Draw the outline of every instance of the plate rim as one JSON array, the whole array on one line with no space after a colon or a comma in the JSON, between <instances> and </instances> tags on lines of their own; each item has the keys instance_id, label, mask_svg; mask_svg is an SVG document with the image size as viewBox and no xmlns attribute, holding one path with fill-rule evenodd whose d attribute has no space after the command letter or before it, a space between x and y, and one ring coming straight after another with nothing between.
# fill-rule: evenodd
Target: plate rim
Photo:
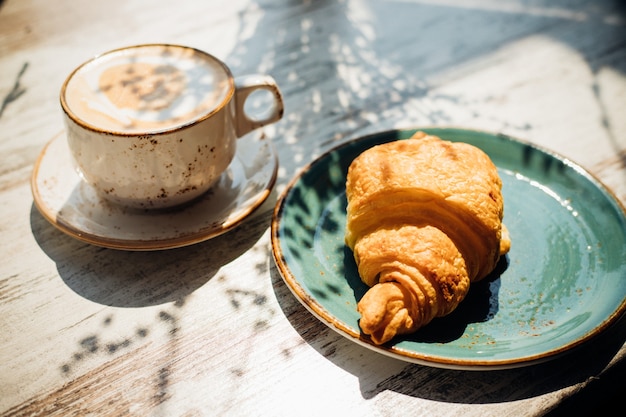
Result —
<instances>
[{"instance_id":1,"label":"plate rim","mask_svg":"<svg viewBox=\"0 0 626 417\"><path fill-rule=\"evenodd\" d=\"M387 129L351 138L325 151L301 168L287 184L279 196L272 215L271 228L271 246L273 258L281 277L291 292L300 303L320 321L343 336L356 343L384 355L409 362L432 367L460 370L474 370L478 371L510 369L529 366L555 359L583 345L615 324L626 312L626 295L615 310L599 324L581 337L557 348L534 354L514 358L489 360L479 359L475 360L457 359L413 352L393 345L376 345L360 332L356 332L346 324L331 314L313 297L302 287L286 263L280 243L279 229L285 206L286 199L295 186L313 167L329 157L329 155L351 146L360 141L367 141L374 137L390 136L399 133L423 130L435 134L447 130L463 131L496 137L528 147L557 159L590 181L615 203L622 216L626 219L626 207L617 197L613 191L602 182L599 178L579 164L554 151L515 136L499 132L455 126L412 126Z\"/></svg>"},{"instance_id":2,"label":"plate rim","mask_svg":"<svg viewBox=\"0 0 626 417\"><path fill-rule=\"evenodd\" d=\"M30 179L30 186L34 204L38 211L49 223L62 232L82 242L101 247L112 249L132 251L154 251L179 248L196 244L218 237L239 225L262 205L269 196L277 181L279 161L277 153L270 138L261 130L253 140L257 142L263 141L268 144L269 159L268 163L272 164L272 172L262 191L258 195L254 202L250 203L239 215L227 222L207 228L201 229L183 236L152 239L123 239L112 237L102 236L84 231L59 216L59 211L47 205L38 185L38 181L40 177L40 168L45 159L50 148L55 142L64 140L66 132L64 128L47 141L39 153L35 162ZM77 185L80 181L80 176L73 170ZM183 206L179 210L182 214L187 208ZM72 169L65 166L63 169ZM246 137L237 139L240 141ZM235 156L237 159L237 150ZM190 206L194 205L193 201Z\"/></svg>"}]
</instances>

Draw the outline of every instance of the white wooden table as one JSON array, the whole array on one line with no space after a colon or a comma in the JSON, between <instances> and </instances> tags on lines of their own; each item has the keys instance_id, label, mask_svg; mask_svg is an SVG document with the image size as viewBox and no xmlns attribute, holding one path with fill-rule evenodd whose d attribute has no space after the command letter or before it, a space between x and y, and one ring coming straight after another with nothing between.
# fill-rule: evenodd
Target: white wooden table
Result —
<instances>
[{"instance_id":1,"label":"white wooden table","mask_svg":"<svg viewBox=\"0 0 626 417\"><path fill-rule=\"evenodd\" d=\"M365 349L327 328L300 305L281 280L271 256L269 225L276 198L299 169L327 150L351 138L395 127L450 125L507 133L537 144L577 162L603 181L624 204L626 193L626 9L620 1L537 1L446 0L232 1L96 0L86 1L0 0L0 230L2 238L0 272L0 415L38 415L263 416L364 415L511 416L580 413L624 392L626 326L623 322L578 351L542 365L505 371L475 372L445 370L406 363ZM208 51L227 62L235 74L270 73L282 87L286 108L285 119L266 130L280 156L278 183L267 201L239 227L206 243L160 252L125 252L90 246L63 234L48 223L35 208L29 183L33 165L43 146L63 129L58 96L62 81L73 68L95 54L126 45L156 42L180 43Z\"/></svg>"}]
</instances>

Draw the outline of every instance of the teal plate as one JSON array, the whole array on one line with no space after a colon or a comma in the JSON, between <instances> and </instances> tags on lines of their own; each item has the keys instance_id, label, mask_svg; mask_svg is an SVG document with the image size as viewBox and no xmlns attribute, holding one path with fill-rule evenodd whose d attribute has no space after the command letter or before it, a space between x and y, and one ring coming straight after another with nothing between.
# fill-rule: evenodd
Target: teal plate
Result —
<instances>
[{"instance_id":1,"label":"teal plate","mask_svg":"<svg viewBox=\"0 0 626 417\"><path fill-rule=\"evenodd\" d=\"M617 320L626 309L626 216L624 208L609 190L581 167L562 157L504 135L454 128L427 128L419 129L447 140L467 142L484 150L497 166L502 179L505 208L504 221L511 235L512 247L493 273L483 281L473 284L467 297L452 314L435 320L412 335L397 338L382 346L376 345L360 332L356 304L368 288L360 281L351 251L344 246L345 211L345 179L348 166L357 155L376 144L410 137L416 130L393 130L356 139L330 151L305 168L289 185L278 201L272 221L272 247L274 259L285 282L297 299L317 318L344 336L375 351L408 361L436 367L477 370L521 367L554 358L591 339Z\"/></svg>"}]
</instances>

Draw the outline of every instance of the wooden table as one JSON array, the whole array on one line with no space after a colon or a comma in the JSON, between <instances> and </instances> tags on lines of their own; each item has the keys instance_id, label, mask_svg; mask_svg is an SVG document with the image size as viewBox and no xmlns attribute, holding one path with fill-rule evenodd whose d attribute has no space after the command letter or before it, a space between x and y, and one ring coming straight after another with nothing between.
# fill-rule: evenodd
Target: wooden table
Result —
<instances>
[{"instance_id":1,"label":"wooden table","mask_svg":"<svg viewBox=\"0 0 626 417\"><path fill-rule=\"evenodd\" d=\"M225 1L101 0L83 1L3 0L0 4L0 225L3 259L0 265L0 414L15 416L38 415L265 416L312 415L379 416L422 415L453 416L509 416L580 413L624 392L626 326L624 321L579 350L545 364L510 370L475 372L448 370L411 364L375 353L344 338L314 318L293 296L279 276L271 254L269 225L278 195L299 169L327 150L351 138L395 127L451 125L505 133L527 140L576 161L604 182L624 204L626 197L626 10L620 1L467 1L457 0ZM279 82L285 98L286 114L282 121L266 130L280 156L278 181L268 200L238 228L201 244L159 252L126 252L90 246L62 233L49 224L34 207L29 181L35 160L45 144L63 130L58 94L63 80L73 68L95 54L126 45L156 42L186 44L212 53L227 62L235 74L269 73Z\"/></svg>"}]
</instances>

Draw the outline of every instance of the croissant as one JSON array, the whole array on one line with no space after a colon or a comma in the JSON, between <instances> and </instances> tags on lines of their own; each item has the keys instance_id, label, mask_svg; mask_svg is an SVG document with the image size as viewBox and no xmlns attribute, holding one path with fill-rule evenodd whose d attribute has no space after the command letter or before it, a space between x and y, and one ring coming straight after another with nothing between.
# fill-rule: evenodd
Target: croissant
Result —
<instances>
[{"instance_id":1,"label":"croissant","mask_svg":"<svg viewBox=\"0 0 626 417\"><path fill-rule=\"evenodd\" d=\"M502 223L503 211L502 183L495 166L484 152L470 144L449 142L418 131L412 138L379 145L364 151L350 165L346 178L347 214L345 243L352 250L361 280L370 287L358 303L357 308L361 316L359 323L362 330L375 344L383 344L397 335L412 333L437 318L451 313L465 297L472 282L482 279L494 269L498 261L510 248L508 233Z\"/></svg>"}]
</instances>

